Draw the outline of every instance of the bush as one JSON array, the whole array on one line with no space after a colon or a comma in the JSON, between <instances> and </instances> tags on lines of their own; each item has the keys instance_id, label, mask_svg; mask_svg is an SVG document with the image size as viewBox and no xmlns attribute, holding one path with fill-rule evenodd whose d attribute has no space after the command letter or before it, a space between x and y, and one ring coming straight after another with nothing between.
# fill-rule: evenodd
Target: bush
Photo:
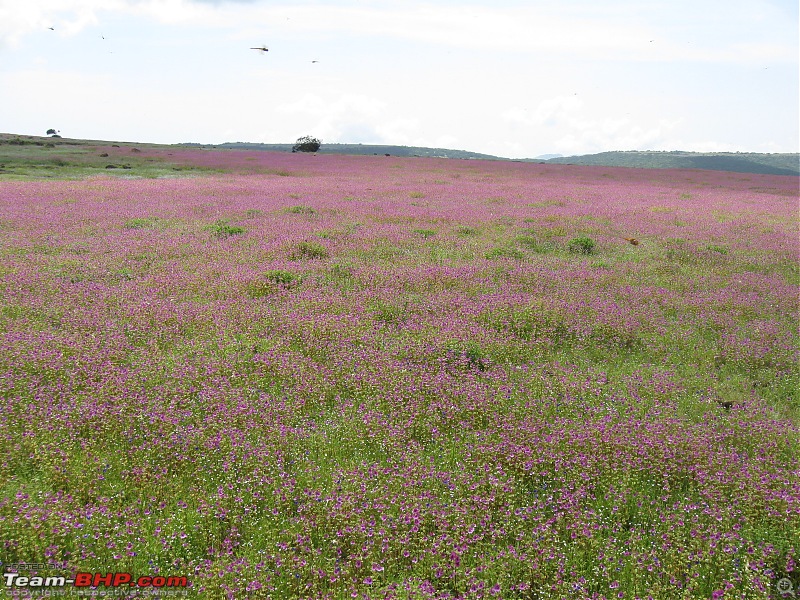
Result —
<instances>
[{"instance_id":1,"label":"bush","mask_svg":"<svg viewBox=\"0 0 800 600\"><path fill-rule=\"evenodd\" d=\"M303 214L312 215L316 213L315 209L308 206L302 205L297 205L285 209L285 212L292 214Z\"/></svg>"},{"instance_id":2,"label":"bush","mask_svg":"<svg viewBox=\"0 0 800 600\"><path fill-rule=\"evenodd\" d=\"M516 238L518 243L524 247L536 253L545 253L551 250L552 246L550 243L542 244L536 237L528 235L521 235Z\"/></svg>"},{"instance_id":3,"label":"bush","mask_svg":"<svg viewBox=\"0 0 800 600\"><path fill-rule=\"evenodd\" d=\"M486 371L490 366L488 357L485 352L477 342L471 341L464 343L456 341L451 341L445 345L448 356L448 363L454 366L459 366L468 370Z\"/></svg>"},{"instance_id":4,"label":"bush","mask_svg":"<svg viewBox=\"0 0 800 600\"><path fill-rule=\"evenodd\" d=\"M332 266L330 272L330 276L337 279L345 279L349 278L353 276L353 268L349 266L340 264L336 264Z\"/></svg>"},{"instance_id":5,"label":"bush","mask_svg":"<svg viewBox=\"0 0 800 600\"><path fill-rule=\"evenodd\" d=\"M263 275L264 281L258 281L247 284L246 289L247 293L253 298L261 298L272 294L281 289L287 289L300 282L302 277L290 272L281 270L268 270Z\"/></svg>"},{"instance_id":6,"label":"bush","mask_svg":"<svg viewBox=\"0 0 800 600\"><path fill-rule=\"evenodd\" d=\"M484 256L488 259L505 258L512 258L518 260L523 259L525 255L521 250L511 247L497 247L487 252Z\"/></svg>"},{"instance_id":7,"label":"bush","mask_svg":"<svg viewBox=\"0 0 800 600\"><path fill-rule=\"evenodd\" d=\"M570 253L573 253L585 255L590 255L594 253L595 249L595 242L590 238L584 236L580 236L569 241L567 248Z\"/></svg>"},{"instance_id":8,"label":"bush","mask_svg":"<svg viewBox=\"0 0 800 600\"><path fill-rule=\"evenodd\" d=\"M127 229L136 229L151 228L155 226L159 219L152 217L148 217L146 218L136 218L130 219L124 223L124 227Z\"/></svg>"},{"instance_id":9,"label":"bush","mask_svg":"<svg viewBox=\"0 0 800 600\"><path fill-rule=\"evenodd\" d=\"M270 270L264 273L265 279L281 285L289 285L295 282L299 281L300 277L293 273L281 270Z\"/></svg>"},{"instance_id":10,"label":"bush","mask_svg":"<svg viewBox=\"0 0 800 600\"><path fill-rule=\"evenodd\" d=\"M321 146L321 140L310 136L305 136L297 139L293 147L292 152L317 152Z\"/></svg>"},{"instance_id":11,"label":"bush","mask_svg":"<svg viewBox=\"0 0 800 600\"><path fill-rule=\"evenodd\" d=\"M329 254L326 248L320 244L315 242L301 242L297 247L297 249L293 256L296 259L322 259L327 258Z\"/></svg>"},{"instance_id":12,"label":"bush","mask_svg":"<svg viewBox=\"0 0 800 600\"><path fill-rule=\"evenodd\" d=\"M475 228L467 226L461 226L456 229L457 235L462 236L473 236L478 234L478 230Z\"/></svg>"},{"instance_id":13,"label":"bush","mask_svg":"<svg viewBox=\"0 0 800 600\"><path fill-rule=\"evenodd\" d=\"M245 229L242 227L229 225L228 220L220 219L213 224L206 227L207 230L211 231L212 235L219 238L224 238L245 233Z\"/></svg>"},{"instance_id":14,"label":"bush","mask_svg":"<svg viewBox=\"0 0 800 600\"><path fill-rule=\"evenodd\" d=\"M395 304L379 301L373 307L375 320L388 325L397 325L403 322L406 318L407 306L406 304Z\"/></svg>"},{"instance_id":15,"label":"bush","mask_svg":"<svg viewBox=\"0 0 800 600\"><path fill-rule=\"evenodd\" d=\"M476 342L469 342L464 351L464 357L471 368L475 368L481 371L485 371L488 367L488 360L482 348Z\"/></svg>"}]
</instances>

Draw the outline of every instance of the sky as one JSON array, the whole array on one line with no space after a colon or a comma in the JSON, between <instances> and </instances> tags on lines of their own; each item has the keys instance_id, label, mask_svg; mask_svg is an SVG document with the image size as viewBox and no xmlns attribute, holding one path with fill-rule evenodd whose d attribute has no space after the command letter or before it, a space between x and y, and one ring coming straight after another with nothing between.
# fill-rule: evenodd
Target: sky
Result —
<instances>
[{"instance_id":1,"label":"sky","mask_svg":"<svg viewBox=\"0 0 800 600\"><path fill-rule=\"evenodd\" d=\"M747 152L798 152L800 148L800 20L797 0L5 0L0 0L0 132L42 136L52 127L68 138L159 143L290 143L307 134L329 143L391 144L458 149L511 158L530 158L548 154L576 155L616 150L665 150ZM250 49L266 45L268 53Z\"/></svg>"}]
</instances>

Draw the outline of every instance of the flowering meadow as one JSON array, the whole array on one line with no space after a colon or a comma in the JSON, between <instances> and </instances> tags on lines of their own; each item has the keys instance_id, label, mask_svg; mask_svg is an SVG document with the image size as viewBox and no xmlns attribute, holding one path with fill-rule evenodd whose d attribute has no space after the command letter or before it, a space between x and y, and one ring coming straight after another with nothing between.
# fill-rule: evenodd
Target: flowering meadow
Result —
<instances>
[{"instance_id":1,"label":"flowering meadow","mask_svg":"<svg viewBox=\"0 0 800 600\"><path fill-rule=\"evenodd\" d=\"M800 377L798 365L798 178L703 171L668 171L434 159L171 149L171 162L220 172L192 178L0 181L0 561L61 564L61 574L78 571L187 576L193 598L280 598L774 599L780 577L800 585ZM156 160L167 151L142 148Z\"/></svg>"}]
</instances>

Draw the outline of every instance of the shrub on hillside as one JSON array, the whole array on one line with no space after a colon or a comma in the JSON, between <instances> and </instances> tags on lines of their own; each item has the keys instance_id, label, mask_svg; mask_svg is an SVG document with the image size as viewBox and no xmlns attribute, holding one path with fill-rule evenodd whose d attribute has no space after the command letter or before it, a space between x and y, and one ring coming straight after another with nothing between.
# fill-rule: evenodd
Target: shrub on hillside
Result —
<instances>
[{"instance_id":1,"label":"shrub on hillside","mask_svg":"<svg viewBox=\"0 0 800 600\"><path fill-rule=\"evenodd\" d=\"M293 147L292 152L304 152L313 153L318 151L321 146L322 142L318 139L311 136L305 136L297 139Z\"/></svg>"},{"instance_id":2,"label":"shrub on hillside","mask_svg":"<svg viewBox=\"0 0 800 600\"><path fill-rule=\"evenodd\" d=\"M281 289L287 289L301 282L301 277L288 271L280 270L269 270L264 273L262 279L248 283L245 288L248 295L254 298L259 298L271 295Z\"/></svg>"},{"instance_id":3,"label":"shrub on hillside","mask_svg":"<svg viewBox=\"0 0 800 600\"><path fill-rule=\"evenodd\" d=\"M285 209L285 212L292 214L303 214L312 215L316 213L316 210L308 206L302 205L295 205L297 206L292 206Z\"/></svg>"},{"instance_id":4,"label":"shrub on hillside","mask_svg":"<svg viewBox=\"0 0 800 600\"><path fill-rule=\"evenodd\" d=\"M585 255L590 255L594 253L596 245L592 239L585 236L581 236L572 239L568 243L567 248L570 253L573 253Z\"/></svg>"},{"instance_id":5,"label":"shrub on hillside","mask_svg":"<svg viewBox=\"0 0 800 600\"><path fill-rule=\"evenodd\" d=\"M298 244L296 251L292 254L294 259L322 259L327 258L329 254L326 248L320 244L315 242L302 242Z\"/></svg>"},{"instance_id":6,"label":"shrub on hillside","mask_svg":"<svg viewBox=\"0 0 800 600\"><path fill-rule=\"evenodd\" d=\"M497 247L485 253L485 257L490 260L498 258L512 258L518 260L523 259L525 255L522 251L517 248L511 247Z\"/></svg>"},{"instance_id":7,"label":"shrub on hillside","mask_svg":"<svg viewBox=\"0 0 800 600\"><path fill-rule=\"evenodd\" d=\"M235 226L231 226L227 220L223 219L219 219L213 224L206 227L206 230L210 231L214 237L220 238L224 238L245 233L245 229L243 227Z\"/></svg>"}]
</instances>

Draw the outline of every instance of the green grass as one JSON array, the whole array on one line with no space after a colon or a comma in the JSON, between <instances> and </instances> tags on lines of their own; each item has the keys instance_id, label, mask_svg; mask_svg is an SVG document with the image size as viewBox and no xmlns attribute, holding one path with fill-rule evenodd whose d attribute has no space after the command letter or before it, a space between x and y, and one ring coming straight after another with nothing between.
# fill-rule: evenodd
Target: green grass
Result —
<instances>
[{"instance_id":1,"label":"green grass","mask_svg":"<svg viewBox=\"0 0 800 600\"><path fill-rule=\"evenodd\" d=\"M569 252L578 254L589 255L594 253L596 248L596 244L592 239L585 236L580 236L569 241L567 247Z\"/></svg>"},{"instance_id":2,"label":"green grass","mask_svg":"<svg viewBox=\"0 0 800 600\"><path fill-rule=\"evenodd\" d=\"M298 243L291 257L297 260L307 260L324 259L329 257L329 252L323 245L312 241Z\"/></svg>"},{"instance_id":3,"label":"green grass","mask_svg":"<svg viewBox=\"0 0 800 600\"><path fill-rule=\"evenodd\" d=\"M230 225L228 220L220 219L214 223L203 228L210 232L214 237L222 239L243 234L247 231L243 227Z\"/></svg>"},{"instance_id":4,"label":"green grass","mask_svg":"<svg viewBox=\"0 0 800 600\"><path fill-rule=\"evenodd\" d=\"M283 210L289 214L310 215L314 215L317 211L311 207L304 205L294 205Z\"/></svg>"},{"instance_id":5,"label":"green grass","mask_svg":"<svg viewBox=\"0 0 800 600\"><path fill-rule=\"evenodd\" d=\"M160 219L156 217L144 217L140 218L135 218L127 220L124 224L124 229L148 229L156 227L159 223Z\"/></svg>"},{"instance_id":6,"label":"green grass","mask_svg":"<svg viewBox=\"0 0 800 600\"><path fill-rule=\"evenodd\" d=\"M371 597L424 598L435 592L468 599L482 583L484 597L515 598L625 597L708 598L723 581L736 582L729 598L766 598L752 578L785 568L799 528L786 509L788 480L800 450L790 428L800 420L800 378L793 347L770 337L797 325L785 295L767 303L761 278L737 281L742 274L776 275L797 286L798 269L786 254L742 250L735 238L703 238L693 229L669 239L652 234L635 248L623 240L616 247L602 219L591 221L604 240L599 250L583 232L584 220L535 219L520 230L517 220L493 216L470 226L406 216L384 221L350 210L306 219L314 208L249 210L243 202L217 222L213 211L173 218L113 214L107 222L65 222L60 240L18 236L26 221L12 216L2 222L0 330L14 345L3 357L0 399L6 400L0 467L2 562L68 556L88 569L187 574L208 588L197 597L242 598L351 597L354 590ZM124 255L112 256L105 238L125 235ZM70 212L81 205L68 197L43 209ZM248 583L268 578L275 590L245 590ZM680 590L669 580L698 574ZM752 353L735 338L760 342ZM584 577L588 593L569 587ZM330 582L337 567L346 584ZM57 410L51 399L59 393L65 405ZM746 460L754 475L735 468Z\"/></svg>"},{"instance_id":7,"label":"green grass","mask_svg":"<svg viewBox=\"0 0 800 600\"><path fill-rule=\"evenodd\" d=\"M149 179L194 176L218 172L218 169L172 163L164 158L133 152L134 144L114 149L114 156L108 152L109 148L91 142L59 140L26 143L21 145L9 144L6 137L0 139L0 180L20 181L40 179L83 179L94 176L102 176Z\"/></svg>"},{"instance_id":8,"label":"green grass","mask_svg":"<svg viewBox=\"0 0 800 600\"><path fill-rule=\"evenodd\" d=\"M508 246L500 246L491 249L485 252L485 258L490 260L499 259L504 259L508 258L516 260L521 260L525 258L525 254L520 250L514 247Z\"/></svg>"},{"instance_id":9,"label":"green grass","mask_svg":"<svg viewBox=\"0 0 800 600\"><path fill-rule=\"evenodd\" d=\"M288 271L275 269L264 272L260 278L247 284L244 289L251 298L261 298L270 296L281 290L286 290L294 287L302 281L302 277L294 273Z\"/></svg>"}]
</instances>

